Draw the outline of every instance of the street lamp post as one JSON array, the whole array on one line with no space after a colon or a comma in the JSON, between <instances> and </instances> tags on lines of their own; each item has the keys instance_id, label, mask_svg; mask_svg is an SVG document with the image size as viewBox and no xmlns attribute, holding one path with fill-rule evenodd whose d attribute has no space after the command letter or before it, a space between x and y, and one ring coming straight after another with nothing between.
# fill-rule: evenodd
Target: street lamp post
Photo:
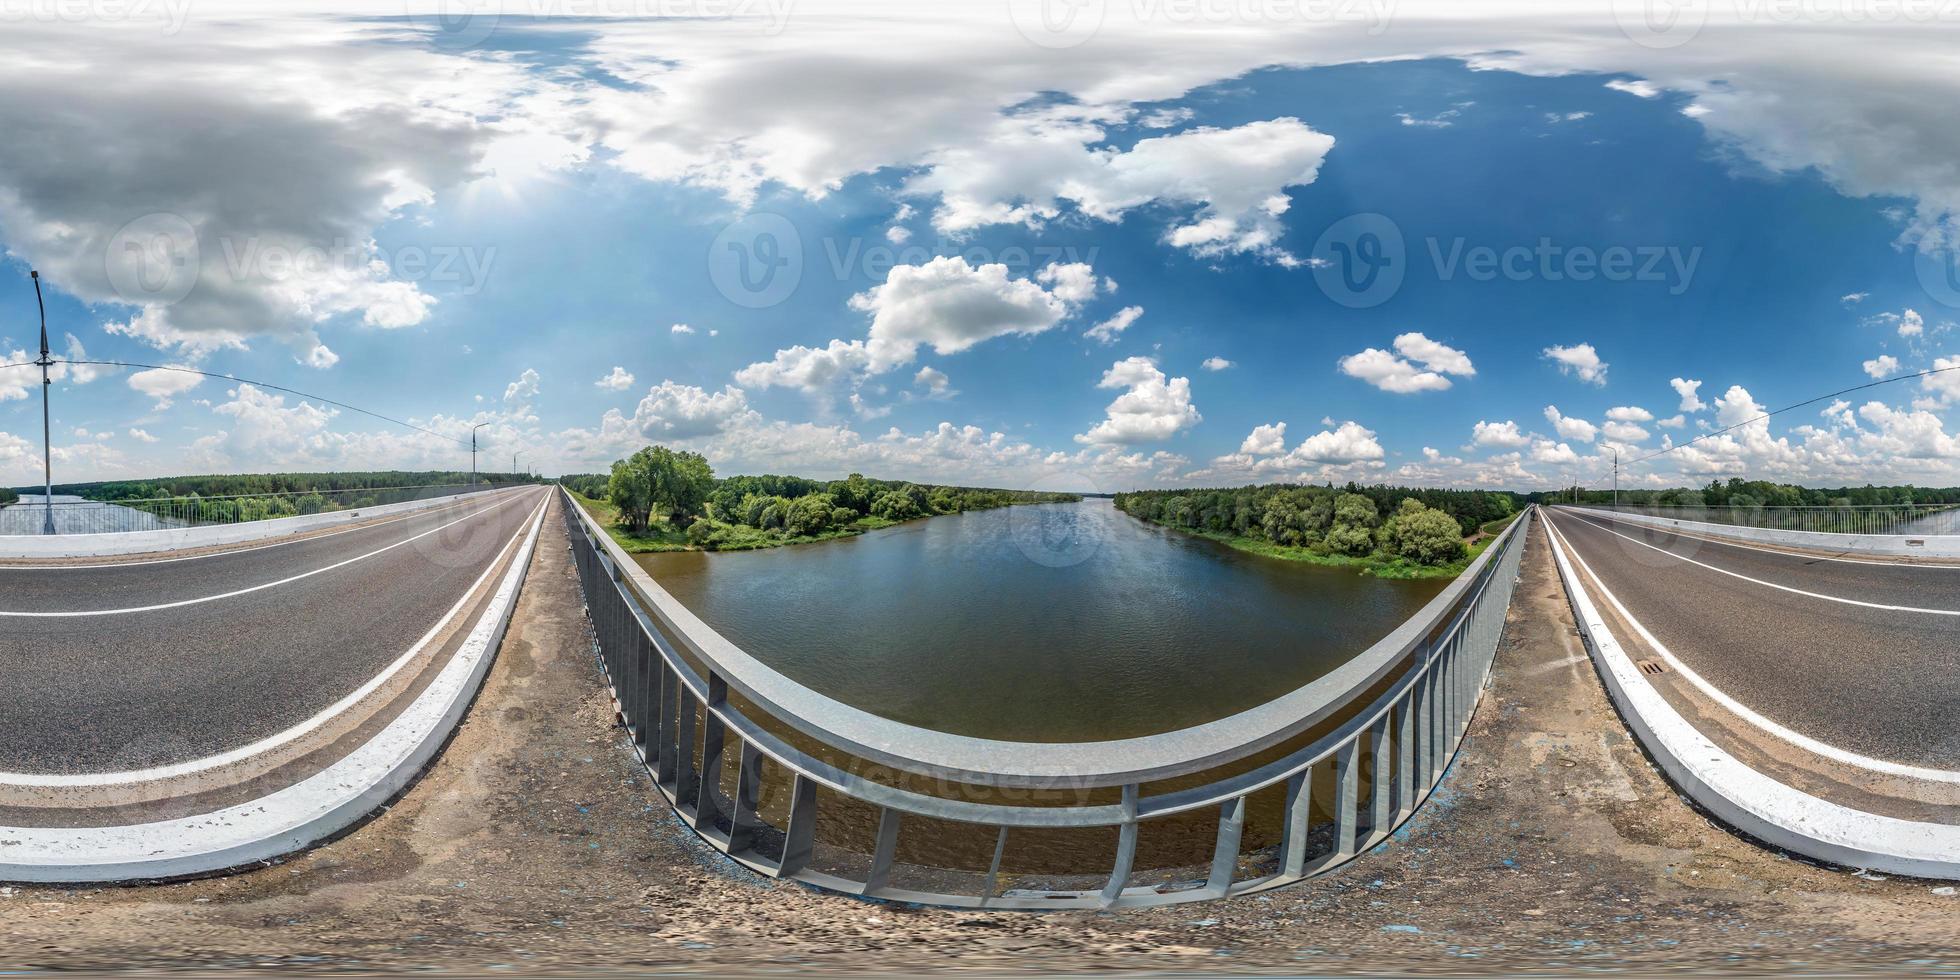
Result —
<instances>
[{"instance_id":1,"label":"street lamp post","mask_svg":"<svg viewBox=\"0 0 1960 980\"><path fill-rule=\"evenodd\" d=\"M486 422L476 424L471 431L471 447L472 457L471 484L474 485L477 475L477 430L490 424Z\"/></svg>"},{"instance_id":2,"label":"street lamp post","mask_svg":"<svg viewBox=\"0 0 1960 980\"><path fill-rule=\"evenodd\" d=\"M40 321L39 358L35 363L41 368L43 387L44 482L44 509L45 513L44 534L53 535L56 531L52 508L51 471L51 449L49 395L51 383L50 370L53 363L51 358L46 324L45 309L37 270L29 270L34 285Z\"/></svg>"},{"instance_id":3,"label":"street lamp post","mask_svg":"<svg viewBox=\"0 0 1960 980\"><path fill-rule=\"evenodd\" d=\"M517 461L519 456L528 451L522 450L518 450L512 454L512 475L514 479L518 474Z\"/></svg>"}]
</instances>

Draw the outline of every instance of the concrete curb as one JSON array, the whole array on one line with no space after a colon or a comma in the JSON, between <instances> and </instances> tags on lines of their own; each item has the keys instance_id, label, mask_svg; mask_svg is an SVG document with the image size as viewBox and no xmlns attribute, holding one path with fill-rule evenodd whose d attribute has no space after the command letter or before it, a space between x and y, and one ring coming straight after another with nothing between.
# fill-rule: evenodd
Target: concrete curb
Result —
<instances>
[{"instance_id":1,"label":"concrete curb","mask_svg":"<svg viewBox=\"0 0 1960 980\"><path fill-rule=\"evenodd\" d=\"M1960 558L1960 535L1890 535L1833 533L1767 529L1684 520L1580 507L1561 507L1557 509L1580 513L1602 514L1614 519L1648 526L1670 528L1721 538L1821 551L1895 557Z\"/></svg>"},{"instance_id":2,"label":"concrete curb","mask_svg":"<svg viewBox=\"0 0 1960 980\"><path fill-rule=\"evenodd\" d=\"M27 559L111 557L226 545L296 534L356 521L426 509L481 494L492 495L520 487L448 495L362 508L231 524L142 531L92 534L34 535L0 535L0 559Z\"/></svg>"},{"instance_id":3,"label":"concrete curb","mask_svg":"<svg viewBox=\"0 0 1960 980\"><path fill-rule=\"evenodd\" d=\"M1696 729L1647 681L1605 624L1555 529L1548 520L1544 525L1565 590L1600 677L1627 724L1673 784L1695 802L1731 826L1770 845L1833 864L1932 879L1960 879L1960 827L1893 818L1853 809L1801 792L1746 766Z\"/></svg>"},{"instance_id":4,"label":"concrete curb","mask_svg":"<svg viewBox=\"0 0 1960 980\"><path fill-rule=\"evenodd\" d=\"M81 828L0 828L0 881L43 883L98 883L186 877L245 866L311 847L343 831L387 803L410 784L436 756L473 701L507 627L552 498L547 494L490 604L452 658L409 707L366 743L317 774L259 799L196 816L134 825Z\"/></svg>"}]
</instances>

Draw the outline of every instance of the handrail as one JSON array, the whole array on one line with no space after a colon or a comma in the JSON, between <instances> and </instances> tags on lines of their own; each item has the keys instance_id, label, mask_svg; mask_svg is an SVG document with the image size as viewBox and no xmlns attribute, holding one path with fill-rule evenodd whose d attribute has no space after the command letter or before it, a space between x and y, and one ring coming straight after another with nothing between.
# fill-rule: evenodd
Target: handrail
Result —
<instances>
[{"instance_id":1,"label":"handrail","mask_svg":"<svg viewBox=\"0 0 1960 980\"><path fill-rule=\"evenodd\" d=\"M866 759L928 777L1029 789L1121 786L1202 772L1280 743L1315 726L1371 688L1449 618L1524 521L1515 521L1457 578L1412 617L1368 649L1327 674L1263 704L1217 720L1165 733L1113 740L1061 743L1018 742L958 735L903 723L859 709L802 685L735 646L660 586L568 496L565 502L648 606L663 632L748 699L802 733Z\"/></svg>"},{"instance_id":2,"label":"handrail","mask_svg":"<svg viewBox=\"0 0 1960 980\"><path fill-rule=\"evenodd\" d=\"M880 781L878 770L854 771L862 761L887 765L836 736L837 718L790 715L779 704L813 705L863 726L865 713L811 692L770 702L746 696L727 672L730 662L754 673L755 663L680 607L567 495L560 499L597 648L622 724L662 798L712 847L759 873L837 891L902 901L989 908L1102 908L1164 904L1261 891L1338 867L1386 839L1435 791L1467 730L1498 646L1533 510L1507 528L1451 588L1377 647L1409 653L1385 686L1360 708L1353 699L1306 709L1315 718L1339 722L1310 742L1240 773L1209 766L1191 774L1218 773L1210 781L1143 795L1152 779L1139 767L1029 783L1024 772L967 772L960 784L984 791L977 799L935 795ZM1003 891L1000 887L1009 832L1078 830L1113 827L1118 841L1100 888ZM953 890L962 873L930 868L931 890L909 889L893 882L904 821L924 817L994 831L994 859L982 886ZM1195 815L1211 805L1219 808L1210 873L1203 880L1133 885L1140 824ZM877 837L868 854L837 851L838 842L816 840L819 805L835 795L875 809ZM1241 846L1253 794L1284 791L1284 824L1275 849L1255 848L1250 877L1241 877ZM1077 753L1085 743L1046 745L955 737L868 715L890 733L974 751ZM1086 794L1035 801L991 793L995 787L1032 785L1082 790L1120 778L1121 802ZM1237 747L1195 748L1182 765L1200 765L1200 752L1235 763L1268 746L1250 740ZM787 774L788 811L763 819L764 786ZM1106 753L1110 747L1218 729L1202 724L1177 733L1086 745ZM891 751L912 765L905 772L944 773L944 761ZM1333 800L1315 799L1316 775L1331 773L1336 788ZM819 744L808 750L764 721L776 722ZM1332 812L1332 834L1313 822L1320 812Z\"/></svg>"}]
</instances>

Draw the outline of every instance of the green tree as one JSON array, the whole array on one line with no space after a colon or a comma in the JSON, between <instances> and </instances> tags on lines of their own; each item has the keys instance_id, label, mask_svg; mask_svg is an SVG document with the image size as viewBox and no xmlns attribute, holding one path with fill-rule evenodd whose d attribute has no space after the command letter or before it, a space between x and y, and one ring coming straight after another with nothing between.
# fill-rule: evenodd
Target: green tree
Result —
<instances>
[{"instance_id":1,"label":"green tree","mask_svg":"<svg viewBox=\"0 0 1960 980\"><path fill-rule=\"evenodd\" d=\"M1430 565L1442 565L1462 557L1465 552L1458 522L1443 511L1428 507L1415 498L1405 498L1382 528L1383 548L1393 555Z\"/></svg>"},{"instance_id":2,"label":"green tree","mask_svg":"<svg viewBox=\"0 0 1960 980\"><path fill-rule=\"evenodd\" d=\"M614 462L608 486L608 498L635 533L645 533L655 509L664 510L674 525L683 526L702 513L714 485L712 470L704 457L697 453L672 450L663 446L650 446L640 450L627 459Z\"/></svg>"}]
</instances>

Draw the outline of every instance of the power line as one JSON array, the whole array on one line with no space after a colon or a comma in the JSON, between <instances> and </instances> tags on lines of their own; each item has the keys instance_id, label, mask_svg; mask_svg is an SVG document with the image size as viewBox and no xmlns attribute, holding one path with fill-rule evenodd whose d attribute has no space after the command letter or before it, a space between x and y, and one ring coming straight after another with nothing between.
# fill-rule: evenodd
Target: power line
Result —
<instances>
[{"instance_id":1,"label":"power line","mask_svg":"<svg viewBox=\"0 0 1960 980\"><path fill-rule=\"evenodd\" d=\"M241 382L298 396L358 413L465 445L470 445L469 441L399 419L336 400L279 385L231 375L218 374L180 366L157 365L105 360L72 360L62 359L54 363L82 366L108 366L177 372L228 381ZM15 366L6 364L0 368Z\"/></svg>"},{"instance_id":2,"label":"power line","mask_svg":"<svg viewBox=\"0 0 1960 980\"><path fill-rule=\"evenodd\" d=\"M1775 410L1735 424L1703 434L1687 441L1630 461L1628 465L1642 462L1667 454L1694 444L1790 411L1847 394L1879 386L1917 379L1948 372L1960 370L1960 364L1866 383L1843 389Z\"/></svg>"}]
</instances>

